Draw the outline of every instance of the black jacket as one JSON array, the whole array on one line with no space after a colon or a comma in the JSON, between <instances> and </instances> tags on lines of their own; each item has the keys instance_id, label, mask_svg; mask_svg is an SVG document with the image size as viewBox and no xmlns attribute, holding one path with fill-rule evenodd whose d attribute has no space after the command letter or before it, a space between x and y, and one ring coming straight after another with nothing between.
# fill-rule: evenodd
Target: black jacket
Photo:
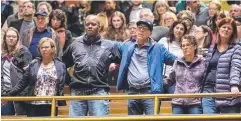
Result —
<instances>
[{"instance_id":1,"label":"black jacket","mask_svg":"<svg viewBox=\"0 0 241 121\"><path fill-rule=\"evenodd\" d=\"M29 64L32 59L31 55L27 48L24 46L22 46L19 53L14 57L13 58L11 62L10 69L10 73L11 87L14 87L17 83L18 85L19 79L20 81L23 77L23 75L25 71L22 69L25 67ZM3 64L4 64L6 60L2 57L1 58L1 79L2 89L1 87L2 95L6 94L4 92L9 89L4 89L6 88L2 85L4 85L3 76ZM26 88L24 91L19 94L19 95L23 96L26 95L26 90L27 92Z\"/></svg>"},{"instance_id":2,"label":"black jacket","mask_svg":"<svg viewBox=\"0 0 241 121\"><path fill-rule=\"evenodd\" d=\"M25 87L29 86L28 89L27 96L32 96L34 95L34 91L37 80L37 76L39 69L40 66L42 61L41 59L35 59L30 63L29 67L24 74L23 79L15 86L9 91L8 95L10 96L14 96L18 94L24 90L25 88ZM65 80L66 82L68 78L67 70L64 64L60 61L56 59L54 59L54 62L57 74L57 84L56 89L55 96L64 96L64 88ZM66 102L64 101L58 101L58 105L61 106L66 105Z\"/></svg>"},{"instance_id":3,"label":"black jacket","mask_svg":"<svg viewBox=\"0 0 241 121\"><path fill-rule=\"evenodd\" d=\"M9 26L10 27L14 27L16 29L20 32L21 27L24 19L17 19L19 20L12 21Z\"/></svg>"},{"instance_id":4,"label":"black jacket","mask_svg":"<svg viewBox=\"0 0 241 121\"><path fill-rule=\"evenodd\" d=\"M2 13L1 11L1 28L8 17L9 16L13 14L13 7L10 5L6 5L3 11Z\"/></svg>"},{"instance_id":5,"label":"black jacket","mask_svg":"<svg viewBox=\"0 0 241 121\"><path fill-rule=\"evenodd\" d=\"M85 35L78 38L74 41L72 43L64 53L63 58L62 56L63 61L66 65L67 68L72 66L73 65L74 65L74 69L72 79L70 83L70 88L86 88L99 87L109 89L109 87L107 83L108 78L108 73L109 65L112 63L120 63L120 59L121 57L120 53L118 49L114 44L114 41L105 40L98 36L94 39L93 40L89 40L87 36Z\"/></svg>"}]
</instances>

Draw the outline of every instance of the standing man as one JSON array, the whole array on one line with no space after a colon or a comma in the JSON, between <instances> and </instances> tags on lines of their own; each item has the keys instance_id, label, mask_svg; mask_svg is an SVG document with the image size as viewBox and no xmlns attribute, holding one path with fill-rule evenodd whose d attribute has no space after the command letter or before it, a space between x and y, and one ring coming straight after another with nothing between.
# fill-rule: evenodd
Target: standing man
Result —
<instances>
[{"instance_id":1,"label":"standing man","mask_svg":"<svg viewBox=\"0 0 241 121\"><path fill-rule=\"evenodd\" d=\"M85 24L84 22L86 34L78 38L74 41L72 43L65 52L63 56L63 61L66 65L67 68L74 65L74 69L72 79L69 85L71 94L72 96L101 95L108 95L110 88L107 82L108 78L108 70L111 63L120 63L120 54L118 49L112 41L105 40L100 36L99 31L100 27L100 23L96 15L90 15L85 18ZM70 102L69 116L87 116L88 111L90 116L103 116L109 114L109 100L75 100Z\"/></svg>"},{"instance_id":2,"label":"standing man","mask_svg":"<svg viewBox=\"0 0 241 121\"><path fill-rule=\"evenodd\" d=\"M34 3L30 2L31 1L27 1L23 3L23 19L19 19L11 22L9 26L9 27L13 27L17 29L19 31L20 35L21 38L23 34L27 29L35 27L34 26L34 19L33 21L35 11L35 7Z\"/></svg>"},{"instance_id":3,"label":"standing man","mask_svg":"<svg viewBox=\"0 0 241 121\"><path fill-rule=\"evenodd\" d=\"M190 8L190 10L195 16L196 20L195 25L198 26L203 25L207 25L207 22L209 18L208 9L207 7L203 8L201 8L201 1L199 0L187 0L187 4Z\"/></svg>"},{"instance_id":4,"label":"standing man","mask_svg":"<svg viewBox=\"0 0 241 121\"><path fill-rule=\"evenodd\" d=\"M60 39L56 32L51 28L48 26L49 20L49 18L47 12L43 11L39 10L41 11L36 12L35 15L36 19L35 17L36 26L26 30L23 34L21 38L22 44L28 48L33 58L33 59L40 56L38 50L37 50L40 39L44 37L48 37L54 40L55 40L56 46L56 52L55 57L59 57L59 59L62 55L63 51L62 47L60 43Z\"/></svg>"},{"instance_id":5,"label":"standing man","mask_svg":"<svg viewBox=\"0 0 241 121\"><path fill-rule=\"evenodd\" d=\"M153 22L148 19L142 19L137 22L137 37L136 41L134 40L125 42L118 45L119 48L122 53L122 57L117 83L117 90L127 90L128 94L132 95L141 94L160 94L163 90L163 84L162 75L164 63L168 65L172 65L176 57L169 53L166 48L162 45L157 43L150 37L152 33L153 27ZM154 103L153 99L129 99L128 102L128 115L141 115L145 112L145 115L154 115Z\"/></svg>"}]
</instances>

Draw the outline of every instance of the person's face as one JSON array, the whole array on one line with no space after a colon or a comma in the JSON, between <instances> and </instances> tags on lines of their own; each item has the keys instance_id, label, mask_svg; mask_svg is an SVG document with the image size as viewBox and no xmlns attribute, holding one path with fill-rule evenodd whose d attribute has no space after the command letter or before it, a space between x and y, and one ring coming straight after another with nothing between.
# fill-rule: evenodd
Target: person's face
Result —
<instances>
[{"instance_id":1,"label":"person's face","mask_svg":"<svg viewBox=\"0 0 241 121\"><path fill-rule=\"evenodd\" d=\"M47 41L43 43L40 47L40 53L42 57L52 57L54 52L54 48L52 47L51 46L50 42Z\"/></svg>"},{"instance_id":2,"label":"person's face","mask_svg":"<svg viewBox=\"0 0 241 121\"><path fill-rule=\"evenodd\" d=\"M206 36L208 36L206 34L208 33L204 33L202 28L201 27L197 27L195 31L195 36L196 40L201 40Z\"/></svg>"},{"instance_id":3,"label":"person's face","mask_svg":"<svg viewBox=\"0 0 241 121\"><path fill-rule=\"evenodd\" d=\"M192 25L191 21L187 20L183 20L183 22L184 22L186 26L188 31L190 31L192 26Z\"/></svg>"},{"instance_id":4,"label":"person's face","mask_svg":"<svg viewBox=\"0 0 241 121\"><path fill-rule=\"evenodd\" d=\"M61 24L61 20L57 19L55 15L51 20L51 24L53 29L58 29L59 28Z\"/></svg>"},{"instance_id":5,"label":"person's face","mask_svg":"<svg viewBox=\"0 0 241 121\"><path fill-rule=\"evenodd\" d=\"M167 10L166 11L166 6L164 5L160 5L157 9L157 10L159 14L159 15L163 15Z\"/></svg>"},{"instance_id":6,"label":"person's face","mask_svg":"<svg viewBox=\"0 0 241 121\"><path fill-rule=\"evenodd\" d=\"M174 19L170 14L166 14L166 15L164 19L166 26L169 28L173 25L174 21Z\"/></svg>"},{"instance_id":7,"label":"person's face","mask_svg":"<svg viewBox=\"0 0 241 121\"><path fill-rule=\"evenodd\" d=\"M32 16L34 14L34 10L32 5L34 5L30 2L26 2L28 3L23 4L23 15L26 16Z\"/></svg>"},{"instance_id":8,"label":"person's face","mask_svg":"<svg viewBox=\"0 0 241 121\"><path fill-rule=\"evenodd\" d=\"M230 39L231 36L233 32L233 28L231 24L229 23L227 23L223 25L219 28L219 34L221 38Z\"/></svg>"},{"instance_id":9,"label":"person's face","mask_svg":"<svg viewBox=\"0 0 241 121\"><path fill-rule=\"evenodd\" d=\"M173 32L174 30L174 35L175 39L179 39L177 40L181 39L181 38L184 34L184 26L182 24L178 24L175 26Z\"/></svg>"},{"instance_id":10,"label":"person's face","mask_svg":"<svg viewBox=\"0 0 241 121\"><path fill-rule=\"evenodd\" d=\"M23 14L24 6L23 2L24 4L24 1L18 1L18 8L19 12L18 10L20 16L24 15Z\"/></svg>"},{"instance_id":11,"label":"person's face","mask_svg":"<svg viewBox=\"0 0 241 121\"><path fill-rule=\"evenodd\" d=\"M155 17L150 15L149 14L144 12L140 12L140 19L146 19L151 20Z\"/></svg>"},{"instance_id":12,"label":"person's face","mask_svg":"<svg viewBox=\"0 0 241 121\"><path fill-rule=\"evenodd\" d=\"M114 16L112 20L113 27L116 29L120 29L123 23L122 19L120 19L122 18L118 16Z\"/></svg>"},{"instance_id":13,"label":"person's face","mask_svg":"<svg viewBox=\"0 0 241 121\"><path fill-rule=\"evenodd\" d=\"M13 47L17 44L18 38L17 33L14 31L10 30L6 32L6 43L8 47Z\"/></svg>"},{"instance_id":14,"label":"person's face","mask_svg":"<svg viewBox=\"0 0 241 121\"><path fill-rule=\"evenodd\" d=\"M116 5L115 5L114 1L110 0L106 0L105 5L105 9L108 10L114 10Z\"/></svg>"},{"instance_id":15,"label":"person's face","mask_svg":"<svg viewBox=\"0 0 241 121\"><path fill-rule=\"evenodd\" d=\"M131 1L134 6L138 6L143 2L140 0L133 0Z\"/></svg>"},{"instance_id":16,"label":"person's face","mask_svg":"<svg viewBox=\"0 0 241 121\"><path fill-rule=\"evenodd\" d=\"M44 11L48 13L49 13L48 9L46 5L41 5L40 7L39 5L38 12L39 10Z\"/></svg>"},{"instance_id":17,"label":"person's face","mask_svg":"<svg viewBox=\"0 0 241 121\"><path fill-rule=\"evenodd\" d=\"M90 17L86 19L85 24L85 29L87 36L96 36L98 34L100 25L99 24L97 19L99 18L96 17Z\"/></svg>"},{"instance_id":18,"label":"person's face","mask_svg":"<svg viewBox=\"0 0 241 121\"><path fill-rule=\"evenodd\" d=\"M36 24L37 28L41 29L46 28L49 21L49 18L45 16L39 15L36 17Z\"/></svg>"},{"instance_id":19,"label":"person's face","mask_svg":"<svg viewBox=\"0 0 241 121\"><path fill-rule=\"evenodd\" d=\"M195 55L195 51L196 47L186 39L183 39L181 43L182 51L183 49L184 58L187 57L194 56Z\"/></svg>"},{"instance_id":20,"label":"person's face","mask_svg":"<svg viewBox=\"0 0 241 121\"><path fill-rule=\"evenodd\" d=\"M137 39L140 43L144 43L142 42L147 41L148 37L151 36L151 32L148 27L149 26L143 25L145 24L141 24L137 26Z\"/></svg>"},{"instance_id":21,"label":"person's face","mask_svg":"<svg viewBox=\"0 0 241 121\"><path fill-rule=\"evenodd\" d=\"M137 28L136 24L133 24L128 27L131 37L134 38L137 36Z\"/></svg>"},{"instance_id":22,"label":"person's face","mask_svg":"<svg viewBox=\"0 0 241 121\"><path fill-rule=\"evenodd\" d=\"M215 20L216 25L218 25L222 19L220 16L217 16L216 21Z\"/></svg>"},{"instance_id":23,"label":"person's face","mask_svg":"<svg viewBox=\"0 0 241 121\"><path fill-rule=\"evenodd\" d=\"M209 16L212 18L218 11L217 6L214 4L209 4L209 10L208 8L209 14Z\"/></svg>"},{"instance_id":24,"label":"person's face","mask_svg":"<svg viewBox=\"0 0 241 121\"><path fill-rule=\"evenodd\" d=\"M234 17L241 16L241 9L237 7L232 7L230 11L230 17Z\"/></svg>"},{"instance_id":25,"label":"person's face","mask_svg":"<svg viewBox=\"0 0 241 121\"><path fill-rule=\"evenodd\" d=\"M200 0L196 0L194 1L190 1L190 4L189 5L191 9L199 10L201 6Z\"/></svg>"}]
</instances>

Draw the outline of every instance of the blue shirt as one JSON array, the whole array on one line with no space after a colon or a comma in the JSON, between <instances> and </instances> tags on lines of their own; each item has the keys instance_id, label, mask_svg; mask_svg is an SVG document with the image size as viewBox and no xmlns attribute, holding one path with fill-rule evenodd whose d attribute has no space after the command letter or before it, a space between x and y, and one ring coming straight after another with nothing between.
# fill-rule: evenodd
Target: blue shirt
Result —
<instances>
[{"instance_id":1,"label":"blue shirt","mask_svg":"<svg viewBox=\"0 0 241 121\"><path fill-rule=\"evenodd\" d=\"M33 58L39 57L40 55L38 52L38 46L39 42L43 37L47 37L51 38L52 36L51 29L52 28L48 27L42 32L39 32L36 27L36 30L35 28L32 39L29 49L29 50L32 55Z\"/></svg>"}]
</instances>

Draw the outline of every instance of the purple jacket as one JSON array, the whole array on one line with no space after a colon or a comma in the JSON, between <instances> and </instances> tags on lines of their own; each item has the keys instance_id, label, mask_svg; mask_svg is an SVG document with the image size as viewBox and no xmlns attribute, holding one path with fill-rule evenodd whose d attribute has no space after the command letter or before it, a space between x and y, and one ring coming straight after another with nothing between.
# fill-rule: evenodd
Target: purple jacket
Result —
<instances>
[{"instance_id":1,"label":"purple jacket","mask_svg":"<svg viewBox=\"0 0 241 121\"><path fill-rule=\"evenodd\" d=\"M170 74L168 79L167 80L169 85L174 85L172 84L176 83L175 90L174 94L183 94L198 93L200 92L201 84L201 83L203 76L205 66L204 59L197 57L195 57L194 61L189 65L185 62L184 58L179 58L175 61L173 66L173 70ZM199 105L201 102L200 98L173 98L172 100L172 104L181 105Z\"/></svg>"}]
</instances>

